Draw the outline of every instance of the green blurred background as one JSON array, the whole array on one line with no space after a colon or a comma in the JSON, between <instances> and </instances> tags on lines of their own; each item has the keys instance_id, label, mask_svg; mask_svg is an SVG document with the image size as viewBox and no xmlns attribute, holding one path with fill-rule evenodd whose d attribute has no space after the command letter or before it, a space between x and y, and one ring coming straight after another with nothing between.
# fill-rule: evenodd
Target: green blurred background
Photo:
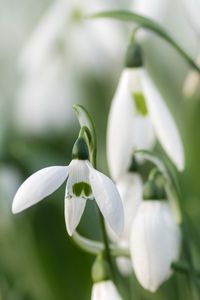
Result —
<instances>
[{"instance_id":1,"label":"green blurred background","mask_svg":"<svg viewBox=\"0 0 200 300\"><path fill-rule=\"evenodd\" d=\"M71 107L73 103L82 103L92 115L97 130L98 142L98 168L108 174L105 149L106 137L106 124L110 103L116 88L120 73L123 67L123 58L128 40L128 34L132 26L118 23L116 27L112 28L112 22L106 23L113 33L112 40L117 29L121 38L113 40L113 56L107 56L105 49L99 52L95 43L89 43L90 51L96 53L96 63L90 63L90 58L86 59L84 43L88 43L86 34L82 44L76 41L75 45L79 47L72 64L69 63L68 52L72 58L73 52L62 51L68 49L65 45L59 53L63 69L59 72L64 86L66 81L66 89L70 86L74 87L72 92L64 94L64 107L66 107L66 121L65 110L61 109L64 122L60 122L59 110L55 109L59 100L56 95L60 95L59 85L51 86L51 83L46 83L52 97L47 96L44 108L39 108L41 103L34 105L34 89L42 88L42 84L33 86L25 97L32 99L24 112L20 105L21 91L26 84L26 72L22 72L19 66L21 52L38 23L46 13L53 2L49 0L0 0L1 9L0 14L0 125L0 300L50 300L56 299L85 300L90 299L91 287L92 283L90 273L93 258L79 250L66 233L63 210L64 204L64 186L55 193L34 207L18 215L11 215L11 206L13 197L20 183L28 176L35 171L46 166L69 164L71 157L71 150L79 128ZM200 97L198 93L192 98L184 99L182 92L182 85L188 70L188 66L177 53L157 37L149 34L143 41L148 68L176 118L183 139L186 155L186 169L179 177L183 195L182 204L194 223L198 234L200 235L199 223L200 213L199 197L200 193L200 175L199 171L200 159L200 140L199 136L200 120ZM176 38L181 44L194 58L198 50L198 44L186 20L179 1L168 1L168 9L161 20L163 24ZM140 289L135 279L132 288L135 293L135 299L191 299L185 284L185 276L173 276L154 296ZM99 240L98 224L92 204L88 204L85 214L79 229L85 235ZM43 126L37 127L38 123L37 115L41 115L39 109L43 109L43 114L41 118L46 118L55 111L55 116ZM129 8L131 1L119 3L115 1L109 6ZM66 24L66 35L61 36L69 43L73 42L69 38L69 29ZM195 253L197 268L199 263L199 253ZM78 65L86 60L88 66ZM73 25L70 34L73 40ZM92 27L94 20L87 25ZM81 34L75 37L80 39ZM48 65L52 62L50 58Z\"/></svg>"}]
</instances>

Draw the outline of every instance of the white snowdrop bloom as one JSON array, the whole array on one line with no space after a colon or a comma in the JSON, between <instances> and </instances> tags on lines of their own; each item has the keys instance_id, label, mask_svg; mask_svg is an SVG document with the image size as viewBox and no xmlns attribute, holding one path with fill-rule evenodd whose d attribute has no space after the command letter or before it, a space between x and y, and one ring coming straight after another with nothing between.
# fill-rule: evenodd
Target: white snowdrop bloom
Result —
<instances>
[{"instance_id":1,"label":"white snowdrop bloom","mask_svg":"<svg viewBox=\"0 0 200 300\"><path fill-rule=\"evenodd\" d=\"M109 115L107 131L107 149L108 165L113 179L118 180L120 176L127 172L131 163L133 151L137 149L148 149L153 147L154 143L154 133L151 121L146 111L145 107L141 106L137 99L141 99L140 91L141 92L139 71L135 69L131 69L125 68L121 75L117 90L112 101ZM134 103L134 94L136 95Z\"/></svg>"},{"instance_id":2,"label":"white snowdrop bloom","mask_svg":"<svg viewBox=\"0 0 200 300\"><path fill-rule=\"evenodd\" d=\"M115 185L107 176L94 169L88 160L88 152L86 144L83 138L79 138L75 144L73 151L73 158L71 162L68 166L54 166L45 168L38 171L28 178L19 188L14 198L12 208L13 213L18 213L31 206L37 203L52 193L60 187L65 180L67 180L65 198L65 218L67 230L71 236L79 223L85 207L87 199L92 199L94 198L107 223L112 229L116 235L120 235L123 230L124 219L122 201Z\"/></svg>"},{"instance_id":3,"label":"white snowdrop bloom","mask_svg":"<svg viewBox=\"0 0 200 300\"><path fill-rule=\"evenodd\" d=\"M76 61L78 59L79 72L80 70L80 57L85 66L85 61L90 62L96 62L101 67L99 63L99 49L108 56L115 55L116 51L116 44L121 41L120 33L116 30L116 26L109 22L95 21L89 24L86 20L81 20L83 14L87 14L104 9L108 7L107 2L97 0L93 1L89 0L83 2L79 0L56 0L50 7L39 23L37 27L26 44L21 55L21 65L25 71L32 72L39 70L44 64L49 53L54 53L59 46L63 46L67 56L72 59L71 53L74 57Z\"/></svg>"},{"instance_id":4,"label":"white snowdrop bloom","mask_svg":"<svg viewBox=\"0 0 200 300\"><path fill-rule=\"evenodd\" d=\"M198 0L194 0L186 1L188 0L183 0L183 4L185 7L185 14L187 18L189 23L199 36L200 32L200 24L199 19L200 1Z\"/></svg>"},{"instance_id":5,"label":"white snowdrop bloom","mask_svg":"<svg viewBox=\"0 0 200 300\"><path fill-rule=\"evenodd\" d=\"M131 247L130 247L133 266L136 276L142 287L152 292L155 292L163 282L167 280L171 273L171 266L172 262L177 260L179 255L181 238L180 230L174 219L171 209L167 201L157 200L147 200L142 202L139 208L133 224L131 235Z\"/></svg>"},{"instance_id":6,"label":"white snowdrop bloom","mask_svg":"<svg viewBox=\"0 0 200 300\"><path fill-rule=\"evenodd\" d=\"M91 296L91 300L122 300L122 299L118 292L116 287L112 281L110 280L104 280L106 281L101 281L93 284L92 292Z\"/></svg>"},{"instance_id":7,"label":"white snowdrop bloom","mask_svg":"<svg viewBox=\"0 0 200 300\"><path fill-rule=\"evenodd\" d=\"M70 109L71 103L76 101L80 94L84 95L83 88L79 79L86 73L92 72L98 75L103 71L112 69L108 66L116 65L113 60L118 59L119 53L116 49L120 49L117 45L123 45L123 34L120 34L120 30L116 30L117 25L110 21L104 21L100 20L94 21L81 20L81 11L85 14L104 9L108 5L98 0L77 1L71 0L55 0L40 21L23 48L19 60L19 68L21 72L21 81L19 85L19 89L16 95L15 114L14 114L16 125L20 131L33 134L39 135L61 129L72 123L73 119L72 114ZM67 119L66 112L68 113Z\"/></svg>"},{"instance_id":8,"label":"white snowdrop bloom","mask_svg":"<svg viewBox=\"0 0 200 300\"><path fill-rule=\"evenodd\" d=\"M156 137L169 157L181 172L184 168L184 154L182 142L174 120L170 112L161 95L147 73L141 66L137 68L125 68L122 73L117 90L112 102L108 121L107 142L107 147L108 163L112 177L116 180L122 175L127 172L130 167L133 151L139 149L151 149L154 145L155 137Z\"/></svg>"},{"instance_id":9,"label":"white snowdrop bloom","mask_svg":"<svg viewBox=\"0 0 200 300\"><path fill-rule=\"evenodd\" d=\"M117 187L123 202L124 212L124 231L116 241L117 245L121 248L129 249L130 245L130 237L132 225L137 212L139 206L142 200L142 195L143 187L142 180L139 174L131 172L128 173L121 177L117 183ZM133 272L132 265L130 259L122 257L117 258L117 264L119 269L122 274L126 276ZM112 240L112 235L111 238Z\"/></svg>"}]
</instances>

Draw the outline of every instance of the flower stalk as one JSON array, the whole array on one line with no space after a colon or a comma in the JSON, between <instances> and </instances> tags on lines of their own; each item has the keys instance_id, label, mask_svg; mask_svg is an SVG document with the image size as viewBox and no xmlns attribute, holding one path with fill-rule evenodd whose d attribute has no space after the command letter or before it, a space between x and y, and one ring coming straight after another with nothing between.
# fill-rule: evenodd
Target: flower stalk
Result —
<instances>
[{"instance_id":1,"label":"flower stalk","mask_svg":"<svg viewBox=\"0 0 200 300\"><path fill-rule=\"evenodd\" d=\"M88 16L86 17L91 19L100 18L109 18L126 22L133 22L138 24L142 28L144 28L153 32L160 36L162 38L174 48L189 64L193 69L200 73L200 69L198 65L196 63L176 41L163 29L161 25L160 25L156 22L146 17L140 15L133 12L123 10L120 10L116 11L105 11L97 13Z\"/></svg>"}]
</instances>

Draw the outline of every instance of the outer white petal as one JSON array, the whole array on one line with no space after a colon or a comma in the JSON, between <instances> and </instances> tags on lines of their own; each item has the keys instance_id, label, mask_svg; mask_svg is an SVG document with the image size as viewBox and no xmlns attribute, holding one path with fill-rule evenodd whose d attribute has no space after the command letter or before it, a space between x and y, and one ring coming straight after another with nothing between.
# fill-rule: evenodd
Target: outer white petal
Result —
<instances>
[{"instance_id":1,"label":"outer white petal","mask_svg":"<svg viewBox=\"0 0 200 300\"><path fill-rule=\"evenodd\" d=\"M64 166L55 166L51 167L48 167L40 170L35 173L31 176L21 185L16 194L13 201L12 208L12 213L18 213L31 206L37 203L58 189L67 177L68 175L68 167Z\"/></svg>"},{"instance_id":2,"label":"outer white petal","mask_svg":"<svg viewBox=\"0 0 200 300\"><path fill-rule=\"evenodd\" d=\"M164 149L170 158L174 163L181 172L184 168L185 162L184 152L182 142L177 128L174 120L170 112L160 94L156 88L146 72L144 71L142 75L142 79L144 91L145 96L149 114L151 118L152 123L158 139Z\"/></svg>"},{"instance_id":3,"label":"outer white petal","mask_svg":"<svg viewBox=\"0 0 200 300\"><path fill-rule=\"evenodd\" d=\"M65 221L67 230L70 236L71 236L78 225L79 223L85 208L86 203L86 199L80 198L81 197L77 198L74 197L70 198L66 196L65 199Z\"/></svg>"},{"instance_id":4,"label":"outer white petal","mask_svg":"<svg viewBox=\"0 0 200 300\"><path fill-rule=\"evenodd\" d=\"M94 284L92 289L91 300L122 300L122 299L117 290L117 289L112 281L109 280L100 282Z\"/></svg>"},{"instance_id":5,"label":"outer white petal","mask_svg":"<svg viewBox=\"0 0 200 300\"><path fill-rule=\"evenodd\" d=\"M154 136L152 130L152 126L147 117L138 116L132 96L133 92L141 92L142 88L140 80L140 70L130 69L125 69L122 73L116 93L112 101L108 122L107 137L107 152L109 168L113 179L117 180L122 174L126 173L130 165L132 154L135 149L147 148L151 148L154 140Z\"/></svg>"},{"instance_id":6,"label":"outer white petal","mask_svg":"<svg viewBox=\"0 0 200 300\"><path fill-rule=\"evenodd\" d=\"M118 191L115 185L110 178L109 178L100 172L91 167L90 168L90 181L92 189L93 195L106 221L113 231L117 236L121 234L123 232L124 226L124 214L122 202Z\"/></svg>"},{"instance_id":7,"label":"outer white petal","mask_svg":"<svg viewBox=\"0 0 200 300\"><path fill-rule=\"evenodd\" d=\"M133 266L138 280L142 286L152 292L156 291L161 284L170 277L171 269L171 263L178 258L180 247L180 231L174 219L168 203L163 201L144 201L141 205L139 209L133 225L131 236L131 254Z\"/></svg>"}]
</instances>

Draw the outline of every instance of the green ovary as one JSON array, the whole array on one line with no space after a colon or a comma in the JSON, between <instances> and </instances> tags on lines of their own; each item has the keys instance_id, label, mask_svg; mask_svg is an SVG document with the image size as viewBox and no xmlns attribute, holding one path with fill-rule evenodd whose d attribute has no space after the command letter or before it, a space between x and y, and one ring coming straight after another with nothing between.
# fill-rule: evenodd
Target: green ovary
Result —
<instances>
[{"instance_id":1,"label":"green ovary","mask_svg":"<svg viewBox=\"0 0 200 300\"><path fill-rule=\"evenodd\" d=\"M88 183L82 182L78 182L80 183L76 183L74 184L72 190L73 188L73 195L74 193L77 197L81 197L79 196L84 195L87 197L88 197L92 194L92 190L90 185Z\"/></svg>"}]
</instances>

